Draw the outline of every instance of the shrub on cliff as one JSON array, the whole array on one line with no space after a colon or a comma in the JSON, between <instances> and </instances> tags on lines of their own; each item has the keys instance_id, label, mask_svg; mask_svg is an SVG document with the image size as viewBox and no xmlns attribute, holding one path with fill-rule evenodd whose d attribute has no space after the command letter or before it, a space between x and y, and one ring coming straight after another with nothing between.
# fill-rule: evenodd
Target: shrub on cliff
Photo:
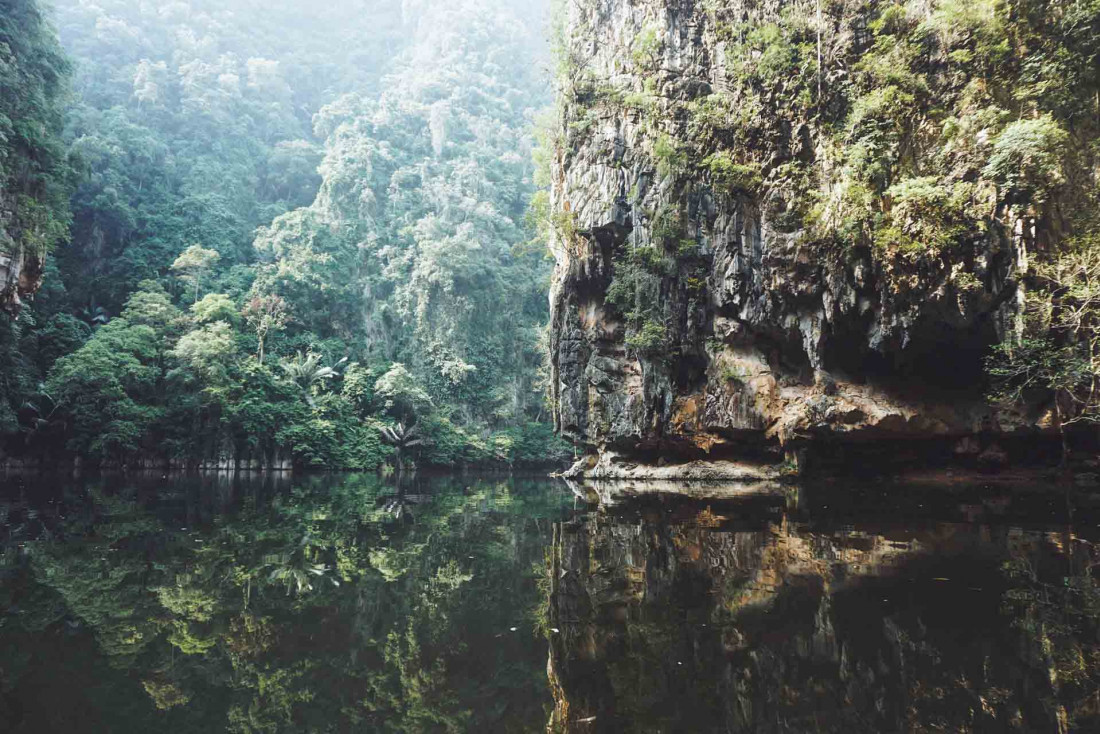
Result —
<instances>
[{"instance_id":1,"label":"shrub on cliff","mask_svg":"<svg viewBox=\"0 0 1100 734\"><path fill-rule=\"evenodd\" d=\"M989 361L989 372L995 383L994 400L1008 405L1038 403L1049 407L1054 425L1065 436L1067 427L1077 423L1100 423L1100 236L1093 235L1077 239L1072 246L1051 261L1039 264L1033 273L1038 286L1032 293L1022 338L1011 338L997 347Z\"/></svg>"}]
</instances>

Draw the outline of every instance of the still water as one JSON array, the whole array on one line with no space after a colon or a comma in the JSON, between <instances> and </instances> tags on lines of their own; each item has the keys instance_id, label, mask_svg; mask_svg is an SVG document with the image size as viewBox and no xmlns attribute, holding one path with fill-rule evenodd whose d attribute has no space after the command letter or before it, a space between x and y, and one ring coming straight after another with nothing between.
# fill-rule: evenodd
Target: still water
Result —
<instances>
[{"instance_id":1,"label":"still water","mask_svg":"<svg viewBox=\"0 0 1100 734\"><path fill-rule=\"evenodd\" d=\"M0 732L528 732L1059 732L1100 730L1100 596L1091 571L1100 558L1100 506L1092 496L1052 488L821 486L728 501L640 498L605 509L587 507L561 482L464 475L415 480L399 488L372 476L260 478L218 476L184 479L130 477L79 481L0 476Z\"/></svg>"}]
</instances>

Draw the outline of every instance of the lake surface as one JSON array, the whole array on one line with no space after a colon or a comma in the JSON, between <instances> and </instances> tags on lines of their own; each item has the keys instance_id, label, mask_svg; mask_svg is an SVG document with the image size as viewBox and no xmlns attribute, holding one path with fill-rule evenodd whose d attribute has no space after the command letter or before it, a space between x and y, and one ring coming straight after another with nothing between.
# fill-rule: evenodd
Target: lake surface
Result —
<instances>
[{"instance_id":1,"label":"lake surface","mask_svg":"<svg viewBox=\"0 0 1100 734\"><path fill-rule=\"evenodd\" d=\"M644 497L606 509L585 507L561 481L460 475L419 480L399 488L374 476L45 479L0 475L0 732L507 732L552 731L601 732L1056 732L1100 730L1100 596L1091 570L1100 559L1100 510L1093 496L1051 488L1012 492L994 487L896 487L836 484L723 502Z\"/></svg>"}]
</instances>

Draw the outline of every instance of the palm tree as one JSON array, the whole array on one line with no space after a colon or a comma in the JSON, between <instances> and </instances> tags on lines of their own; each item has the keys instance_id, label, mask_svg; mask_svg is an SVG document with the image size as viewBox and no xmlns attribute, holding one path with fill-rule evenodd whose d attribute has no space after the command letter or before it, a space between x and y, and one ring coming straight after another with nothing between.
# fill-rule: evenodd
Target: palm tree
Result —
<instances>
[{"instance_id":1,"label":"palm tree","mask_svg":"<svg viewBox=\"0 0 1100 734\"><path fill-rule=\"evenodd\" d=\"M22 404L20 412L23 424L21 429L25 435L25 440L28 444L35 438L46 433L53 427L64 425L60 418L61 404L45 391L44 385L40 384L36 398L27 400Z\"/></svg>"},{"instance_id":2,"label":"palm tree","mask_svg":"<svg viewBox=\"0 0 1100 734\"><path fill-rule=\"evenodd\" d=\"M313 352L308 353L298 352L296 356L292 358L280 360L280 366L289 380L300 387L310 407L317 407L310 390L313 386L325 380L339 376L337 369L322 364L322 356ZM339 363L337 367L346 362L346 358Z\"/></svg>"},{"instance_id":3,"label":"palm tree","mask_svg":"<svg viewBox=\"0 0 1100 734\"><path fill-rule=\"evenodd\" d=\"M405 450L425 444L428 440L423 435L417 425L407 426L400 422L393 426L381 426L380 431L384 442L395 448L395 458L399 478L404 472L404 466L403 455Z\"/></svg>"},{"instance_id":4,"label":"palm tree","mask_svg":"<svg viewBox=\"0 0 1100 734\"><path fill-rule=\"evenodd\" d=\"M78 318L90 326L94 330L106 324L110 321L110 317L107 311L101 306L97 306L93 307L91 305L83 307L78 314Z\"/></svg>"}]
</instances>

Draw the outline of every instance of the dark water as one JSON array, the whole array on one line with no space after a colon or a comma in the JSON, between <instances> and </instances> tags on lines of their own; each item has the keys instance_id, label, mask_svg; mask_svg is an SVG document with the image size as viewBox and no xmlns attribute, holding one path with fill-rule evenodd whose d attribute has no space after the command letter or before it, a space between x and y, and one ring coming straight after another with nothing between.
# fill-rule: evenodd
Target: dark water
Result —
<instances>
[{"instance_id":1,"label":"dark water","mask_svg":"<svg viewBox=\"0 0 1100 734\"><path fill-rule=\"evenodd\" d=\"M458 476L419 480L399 489L372 476L249 479L218 476L199 479L119 478L82 481L0 478L0 732L469 732L572 731L583 732L1100 732L1100 597L1094 581L1100 513L1094 497L1056 489L820 487L729 502L640 499L604 511L583 507L565 484L550 481Z\"/></svg>"}]
</instances>

